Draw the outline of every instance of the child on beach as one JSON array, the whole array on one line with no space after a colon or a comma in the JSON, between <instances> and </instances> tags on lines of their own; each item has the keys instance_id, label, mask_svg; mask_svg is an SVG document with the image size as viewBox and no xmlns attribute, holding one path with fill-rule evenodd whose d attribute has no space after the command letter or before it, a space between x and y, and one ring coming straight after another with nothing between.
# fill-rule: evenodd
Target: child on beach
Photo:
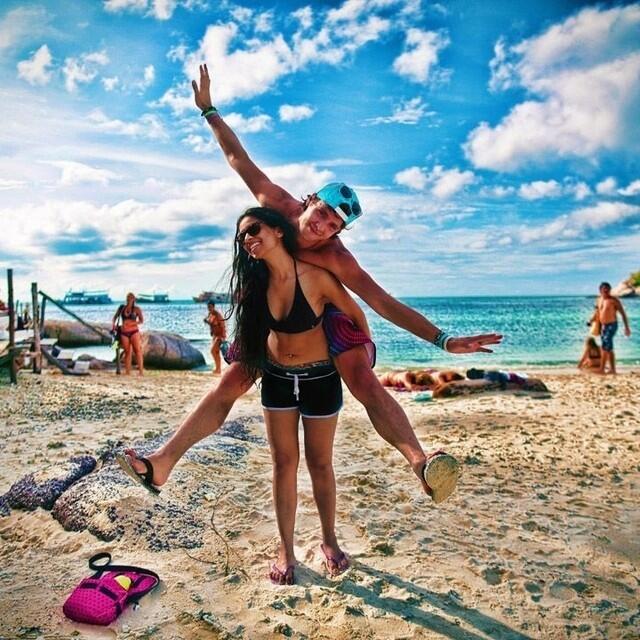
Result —
<instances>
[{"instance_id":1,"label":"child on beach","mask_svg":"<svg viewBox=\"0 0 640 640\"><path fill-rule=\"evenodd\" d=\"M613 340L618 328L617 315L619 313L623 320L625 327L625 336L630 337L631 333L626 313L620 300L616 297L611 295L611 285L607 282L602 282L599 288L600 296L597 301L596 318L600 323L601 329L601 348L602 354L599 373L604 374L606 373L607 362L609 365L609 373L616 374L615 359Z\"/></svg>"}]
</instances>

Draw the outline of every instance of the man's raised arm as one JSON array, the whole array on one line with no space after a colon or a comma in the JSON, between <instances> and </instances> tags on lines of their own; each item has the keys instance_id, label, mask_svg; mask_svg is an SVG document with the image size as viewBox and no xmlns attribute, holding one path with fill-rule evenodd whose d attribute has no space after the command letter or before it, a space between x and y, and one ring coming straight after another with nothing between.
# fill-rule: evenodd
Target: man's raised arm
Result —
<instances>
[{"instance_id":1,"label":"man's raised arm","mask_svg":"<svg viewBox=\"0 0 640 640\"><path fill-rule=\"evenodd\" d=\"M232 169L237 172L261 205L273 208L287 214L289 209L297 202L294 197L281 187L273 183L257 166L249 156L236 135L224 121L212 103L210 92L210 80L206 64L200 66L200 85L194 80L192 84L196 106L200 109L211 127L218 143Z\"/></svg>"},{"instance_id":2,"label":"man's raised arm","mask_svg":"<svg viewBox=\"0 0 640 640\"><path fill-rule=\"evenodd\" d=\"M444 348L446 345L446 351L453 353L492 352L486 345L500 344L502 337L496 333L462 337L449 337L445 345L440 340L443 332L422 315L410 307L400 302L379 286L373 279L358 263L352 254L336 239L334 246L318 251L299 252L301 259L326 269L335 275L343 284L357 295L382 317L421 338Z\"/></svg>"}]
</instances>

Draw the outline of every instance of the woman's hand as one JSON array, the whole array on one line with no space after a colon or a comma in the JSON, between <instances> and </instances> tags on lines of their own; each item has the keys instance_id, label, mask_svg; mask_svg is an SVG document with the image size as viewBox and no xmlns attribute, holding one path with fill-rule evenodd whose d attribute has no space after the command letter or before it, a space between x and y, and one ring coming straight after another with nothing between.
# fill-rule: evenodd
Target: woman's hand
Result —
<instances>
[{"instance_id":1,"label":"woman's hand","mask_svg":"<svg viewBox=\"0 0 640 640\"><path fill-rule=\"evenodd\" d=\"M201 111L205 111L213 106L210 94L210 80L206 64L199 65L200 77L200 87L194 79L192 82L192 86L194 93L195 104Z\"/></svg>"},{"instance_id":2,"label":"woman's hand","mask_svg":"<svg viewBox=\"0 0 640 640\"><path fill-rule=\"evenodd\" d=\"M466 337L460 337L452 338L447 342L446 349L448 353L461 354L479 352L493 353L492 349L486 348L486 345L500 344L503 335L492 333Z\"/></svg>"}]
</instances>

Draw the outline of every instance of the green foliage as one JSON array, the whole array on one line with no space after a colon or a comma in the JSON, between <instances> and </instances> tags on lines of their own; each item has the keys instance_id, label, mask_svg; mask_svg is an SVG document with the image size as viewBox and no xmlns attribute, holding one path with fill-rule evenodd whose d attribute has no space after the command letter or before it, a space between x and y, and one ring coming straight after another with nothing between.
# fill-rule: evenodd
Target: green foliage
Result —
<instances>
[{"instance_id":1,"label":"green foliage","mask_svg":"<svg viewBox=\"0 0 640 640\"><path fill-rule=\"evenodd\" d=\"M631 285L631 286L636 287L640 286L640 271L638 271L631 274L628 281Z\"/></svg>"}]
</instances>

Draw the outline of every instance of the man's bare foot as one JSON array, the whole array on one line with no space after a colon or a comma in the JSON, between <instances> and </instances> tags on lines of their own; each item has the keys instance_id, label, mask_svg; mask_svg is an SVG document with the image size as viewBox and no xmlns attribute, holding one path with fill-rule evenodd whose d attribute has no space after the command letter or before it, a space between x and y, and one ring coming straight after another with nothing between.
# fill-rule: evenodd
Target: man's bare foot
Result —
<instances>
[{"instance_id":1,"label":"man's bare foot","mask_svg":"<svg viewBox=\"0 0 640 640\"><path fill-rule=\"evenodd\" d=\"M145 457L153 465L153 475L152 484L157 487L160 487L166 483L173 467L163 456L157 453L153 453ZM134 449L125 449L125 451L128 461L132 468L138 473L144 474L146 470L146 466L139 458Z\"/></svg>"}]
</instances>

